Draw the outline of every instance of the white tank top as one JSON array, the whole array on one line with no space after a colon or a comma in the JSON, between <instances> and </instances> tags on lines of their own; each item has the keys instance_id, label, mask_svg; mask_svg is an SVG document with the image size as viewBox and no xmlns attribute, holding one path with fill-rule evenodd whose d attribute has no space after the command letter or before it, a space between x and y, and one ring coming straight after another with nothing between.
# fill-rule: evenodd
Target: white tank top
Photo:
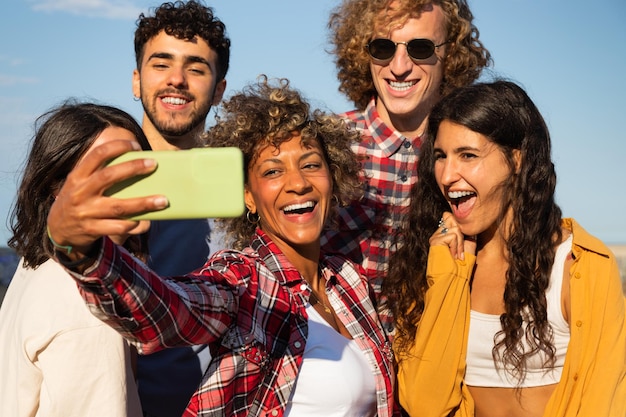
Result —
<instances>
[{"instance_id":1,"label":"white tank top","mask_svg":"<svg viewBox=\"0 0 626 417\"><path fill-rule=\"evenodd\" d=\"M306 309L308 316L308 334L301 368L291 397L284 412L287 417L358 417L374 417L377 411L375 379L372 368L365 355L359 348L355 341L347 339L332 328L309 303Z\"/></svg>"},{"instance_id":2,"label":"white tank top","mask_svg":"<svg viewBox=\"0 0 626 417\"><path fill-rule=\"evenodd\" d=\"M493 342L495 334L502 330L500 316L471 311L467 353L467 366L464 380L468 386L487 387L501 387L506 388L542 386L557 383L560 379L570 336L569 326L563 315L561 307L561 293L565 260L571 248L572 240L571 234L557 249L551 273L549 287L546 292L548 322L553 330L553 341L556 352L556 361L553 369L546 369L543 365L547 356L541 352L530 357L527 363L527 373L525 379L520 383L510 372L506 372L501 363L497 370L492 355ZM523 340L525 351L529 350L528 345ZM526 319L523 324L524 330L527 325Z\"/></svg>"}]
</instances>

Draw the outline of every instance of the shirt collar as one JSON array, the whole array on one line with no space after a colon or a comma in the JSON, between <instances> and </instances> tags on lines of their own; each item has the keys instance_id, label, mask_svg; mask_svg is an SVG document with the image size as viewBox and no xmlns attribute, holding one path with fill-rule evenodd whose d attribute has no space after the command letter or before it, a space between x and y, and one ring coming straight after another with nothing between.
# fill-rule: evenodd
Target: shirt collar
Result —
<instances>
[{"instance_id":1,"label":"shirt collar","mask_svg":"<svg viewBox=\"0 0 626 417\"><path fill-rule=\"evenodd\" d=\"M573 236L573 244L574 248L579 247L584 248L589 251L595 252L606 257L610 255L610 251L604 243L594 236L590 235L585 229L572 218L564 218L562 221L562 226L572 232Z\"/></svg>"},{"instance_id":2,"label":"shirt collar","mask_svg":"<svg viewBox=\"0 0 626 417\"><path fill-rule=\"evenodd\" d=\"M366 122L373 140L378 146L386 157L388 157L398 151L405 141L413 142L411 140L383 122L376 108L376 97L372 97L365 110L364 115Z\"/></svg>"},{"instance_id":3,"label":"shirt collar","mask_svg":"<svg viewBox=\"0 0 626 417\"><path fill-rule=\"evenodd\" d=\"M301 281L304 279L300 273L287 258L279 248L258 226L251 240L250 246L258 255L264 264L281 283L286 283L294 281Z\"/></svg>"}]
</instances>

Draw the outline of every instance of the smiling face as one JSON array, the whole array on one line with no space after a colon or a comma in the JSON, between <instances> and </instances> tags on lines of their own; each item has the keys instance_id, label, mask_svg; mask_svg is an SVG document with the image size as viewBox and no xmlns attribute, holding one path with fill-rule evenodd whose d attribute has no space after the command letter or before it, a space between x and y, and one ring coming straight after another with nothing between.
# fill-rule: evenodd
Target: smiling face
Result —
<instances>
[{"instance_id":1,"label":"smiling face","mask_svg":"<svg viewBox=\"0 0 626 417\"><path fill-rule=\"evenodd\" d=\"M258 214L260 219L259 226L287 256L295 251L301 254L319 252L320 236L329 213L333 190L331 173L323 155L323 151L317 141L311 142L309 147L302 144L301 136L297 135L282 143L278 149L268 145L261 149L248 167L248 181L245 188L245 203L250 212Z\"/></svg>"},{"instance_id":2,"label":"smiling face","mask_svg":"<svg viewBox=\"0 0 626 417\"><path fill-rule=\"evenodd\" d=\"M504 185L512 174L512 169L501 149L485 136L456 123L444 120L439 127L434 145L434 174L440 190L448 201L455 219L464 234L468 236L477 235L500 228L499 219L503 213L504 195ZM514 151L514 158L517 158L518 151Z\"/></svg>"},{"instance_id":3,"label":"smiling face","mask_svg":"<svg viewBox=\"0 0 626 417\"><path fill-rule=\"evenodd\" d=\"M192 40L182 40L162 32L146 43L143 54L141 67L133 72L133 92L136 97L140 97L144 108L143 127L154 149L162 148L153 142L154 136L150 132L156 132L175 143L176 138L182 137L198 130L203 130L206 118L212 105L219 103L223 94L226 83L224 79L217 83L217 55L203 39L197 37ZM176 144L181 148L190 147L183 144Z\"/></svg>"},{"instance_id":4,"label":"smiling face","mask_svg":"<svg viewBox=\"0 0 626 417\"><path fill-rule=\"evenodd\" d=\"M421 61L414 61L408 54L405 45L397 45L395 54L389 62L382 63L375 60L370 60L370 68L374 84L378 94L377 109L382 119L397 129L402 130L401 125L416 117L421 121L427 115L431 108L440 98L440 86L443 79L443 59L447 46L445 44L435 49L435 54L429 58ZM446 41L446 25L444 13L440 7L435 5L431 8L424 9L419 18L410 18L403 26L391 31L379 31L374 37L390 39L395 42L407 42L413 39L428 39L438 45Z\"/></svg>"}]
</instances>

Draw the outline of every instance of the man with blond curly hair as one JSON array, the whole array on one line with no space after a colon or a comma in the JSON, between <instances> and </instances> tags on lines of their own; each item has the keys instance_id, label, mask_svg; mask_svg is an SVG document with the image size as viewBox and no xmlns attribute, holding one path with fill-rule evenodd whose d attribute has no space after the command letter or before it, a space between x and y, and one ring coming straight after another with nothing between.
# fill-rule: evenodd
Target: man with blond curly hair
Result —
<instances>
[{"instance_id":1,"label":"man with blond curly hair","mask_svg":"<svg viewBox=\"0 0 626 417\"><path fill-rule=\"evenodd\" d=\"M342 253L362 265L375 291L379 295L402 216L409 203L409 192L417 180L417 165L421 140L426 128L427 116L435 103L452 88L472 83L491 62L490 53L483 46L466 0L345 0L330 14L329 27L341 90L357 108L342 115L361 133L361 140L352 148L363 160L364 197L341 210L338 226L327 232L324 241L325 248ZM382 306L379 311L387 332L393 333L392 319Z\"/></svg>"}]
</instances>

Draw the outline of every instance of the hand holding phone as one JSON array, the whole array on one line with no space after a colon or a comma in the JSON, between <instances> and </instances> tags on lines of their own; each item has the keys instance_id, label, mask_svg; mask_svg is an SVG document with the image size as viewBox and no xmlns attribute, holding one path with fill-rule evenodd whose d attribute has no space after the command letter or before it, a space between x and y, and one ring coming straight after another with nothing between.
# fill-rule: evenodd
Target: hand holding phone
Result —
<instances>
[{"instance_id":1,"label":"hand holding phone","mask_svg":"<svg viewBox=\"0 0 626 417\"><path fill-rule=\"evenodd\" d=\"M109 165L136 159L154 159L158 162L156 170L149 174L136 176L116 184L105 191L105 195L118 198L146 197L152 195L163 195L169 200L169 206L163 210L141 213L130 218L137 220L158 220L237 217L244 213L244 185L243 156L240 150L234 147L225 147L221 148L197 148L186 150L148 151L135 151L124 154L112 160Z\"/></svg>"}]
</instances>

